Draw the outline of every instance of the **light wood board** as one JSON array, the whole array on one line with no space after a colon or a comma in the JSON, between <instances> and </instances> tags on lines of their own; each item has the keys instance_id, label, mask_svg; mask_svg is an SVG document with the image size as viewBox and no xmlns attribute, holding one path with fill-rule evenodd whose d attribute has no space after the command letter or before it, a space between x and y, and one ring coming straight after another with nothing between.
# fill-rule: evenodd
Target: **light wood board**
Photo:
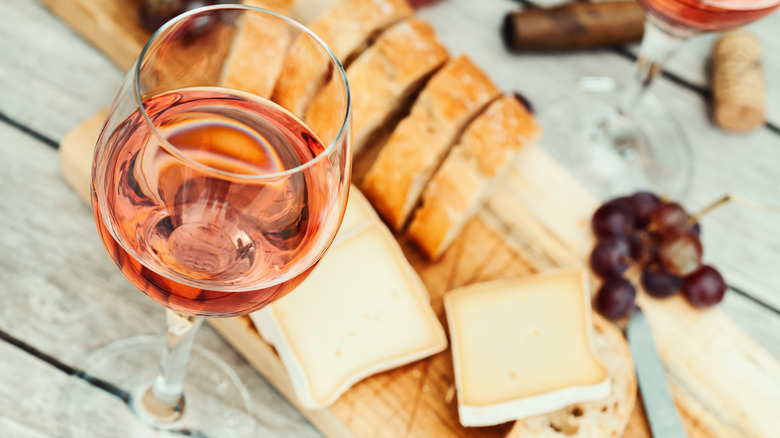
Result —
<instances>
[{"instance_id":1,"label":"light wood board","mask_svg":"<svg viewBox=\"0 0 780 438\"><path fill-rule=\"evenodd\" d=\"M433 308L444 323L442 295L455 287L482 281L520 276L555 268L582 266L593 243L588 220L598 203L537 146L523 149L518 164L490 198L486 205L439 261L430 264L403 236L399 240L408 259L421 276L429 292ZM693 309L679 297L660 301L640 294L639 301L649 319L669 377L671 388L691 437L771 437L780 425L780 419L771 410L780 404L780 363L717 308L705 311ZM432 433L454 436L507 436L512 425L467 430L459 426L455 402L444 403L453 381L449 350L430 358L368 378L346 393L329 410L301 411L328 436L428 436ZM281 392L295 404L291 386L280 361L271 347L262 341L247 317L211 320L212 325ZM75 128L62 145L61 160L65 175L83 175L79 178L67 177L84 199L88 199L89 162L69 159L78 150L91 150L97 134L81 127ZM650 436L639 408L632 417L626 437ZM85 122L85 126L97 126L94 118Z\"/></svg>"}]
</instances>

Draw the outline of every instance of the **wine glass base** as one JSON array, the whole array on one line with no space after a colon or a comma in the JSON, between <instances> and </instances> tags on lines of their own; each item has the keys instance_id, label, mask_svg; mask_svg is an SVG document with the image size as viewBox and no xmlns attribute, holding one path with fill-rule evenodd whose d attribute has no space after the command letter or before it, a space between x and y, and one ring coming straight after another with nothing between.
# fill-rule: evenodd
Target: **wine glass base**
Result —
<instances>
[{"instance_id":1,"label":"wine glass base","mask_svg":"<svg viewBox=\"0 0 780 438\"><path fill-rule=\"evenodd\" d=\"M562 164L590 191L602 200L631 193L640 190L648 190L670 198L679 199L688 192L692 176L693 162L691 149L682 129L675 119L653 95L646 95L632 112L629 119L632 134L629 141L604 134L605 121L617 109L620 87L617 82L609 78L587 77L572 86L557 88L539 102L539 119L545 133L539 144Z\"/></svg>"},{"instance_id":2,"label":"wine glass base","mask_svg":"<svg viewBox=\"0 0 780 438\"><path fill-rule=\"evenodd\" d=\"M144 336L118 341L88 356L79 370L65 385L60 398L59 417L62 435L66 437L111 437L166 438L170 437L227 438L251 436L255 428L251 399L246 388L232 369L223 361L205 349L195 346L188 362L184 388L184 412L177 420L170 422L156 420L144 412L139 402L159 372L159 362L163 349L164 337Z\"/></svg>"}]
</instances>

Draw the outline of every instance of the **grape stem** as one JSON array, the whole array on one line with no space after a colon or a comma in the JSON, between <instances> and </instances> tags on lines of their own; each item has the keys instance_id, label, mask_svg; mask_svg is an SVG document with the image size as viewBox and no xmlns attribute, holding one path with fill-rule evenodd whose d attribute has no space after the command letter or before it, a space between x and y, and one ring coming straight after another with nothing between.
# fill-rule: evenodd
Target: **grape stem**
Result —
<instances>
[{"instance_id":1,"label":"grape stem","mask_svg":"<svg viewBox=\"0 0 780 438\"><path fill-rule=\"evenodd\" d=\"M762 203L745 198L735 194L726 194L703 208L688 219L688 224L691 225L698 223L702 217L719 207L730 202L733 202L738 205L756 210L775 212L780 213L780 206L776 205L771 205Z\"/></svg>"}]
</instances>

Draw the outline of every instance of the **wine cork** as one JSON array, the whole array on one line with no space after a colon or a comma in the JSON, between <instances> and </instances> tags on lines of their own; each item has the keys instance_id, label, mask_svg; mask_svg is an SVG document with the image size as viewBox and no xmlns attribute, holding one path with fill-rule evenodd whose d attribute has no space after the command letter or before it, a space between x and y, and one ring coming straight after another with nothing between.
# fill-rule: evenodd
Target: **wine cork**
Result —
<instances>
[{"instance_id":1,"label":"wine cork","mask_svg":"<svg viewBox=\"0 0 780 438\"><path fill-rule=\"evenodd\" d=\"M719 126L726 130L738 132L746 132L761 126L765 120L765 107L766 103L764 78L761 59L762 50L759 42L754 35L746 32L726 34L715 43L713 57L713 85L714 119Z\"/></svg>"},{"instance_id":2,"label":"wine cork","mask_svg":"<svg viewBox=\"0 0 780 438\"><path fill-rule=\"evenodd\" d=\"M636 2L616 1L590 3L575 3L549 8L529 9L507 14L504 21L502 31L505 44L512 50L571 50L616 45L640 41L643 35L644 25L644 17L640 6Z\"/></svg>"}]
</instances>

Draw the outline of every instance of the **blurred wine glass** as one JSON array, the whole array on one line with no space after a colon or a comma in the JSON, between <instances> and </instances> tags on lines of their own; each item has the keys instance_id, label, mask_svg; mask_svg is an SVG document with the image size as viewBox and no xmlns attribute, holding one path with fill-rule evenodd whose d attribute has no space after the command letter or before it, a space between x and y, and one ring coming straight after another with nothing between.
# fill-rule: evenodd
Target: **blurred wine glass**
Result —
<instances>
[{"instance_id":1,"label":"blurred wine glass","mask_svg":"<svg viewBox=\"0 0 780 438\"><path fill-rule=\"evenodd\" d=\"M540 106L540 118L546 132L542 145L561 162L591 191L602 200L640 190L650 190L672 198L682 197L689 188L692 177L693 159L689 143L675 116L669 112L661 102L646 92L662 69L665 61L684 40L702 33L732 29L763 17L780 6L780 0L638 0L645 12L646 20L644 36L635 65L626 83L622 85L611 78L587 77L572 86L552 90Z\"/></svg>"}]
</instances>

